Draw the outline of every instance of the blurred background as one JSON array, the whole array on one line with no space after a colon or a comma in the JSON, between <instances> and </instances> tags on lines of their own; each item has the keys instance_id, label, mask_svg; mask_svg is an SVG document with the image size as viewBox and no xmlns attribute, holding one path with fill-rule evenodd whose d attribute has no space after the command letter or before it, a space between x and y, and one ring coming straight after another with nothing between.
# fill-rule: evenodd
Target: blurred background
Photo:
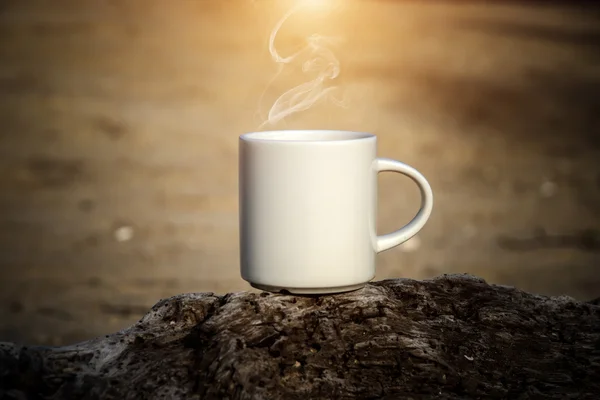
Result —
<instances>
[{"instance_id":1,"label":"blurred background","mask_svg":"<svg viewBox=\"0 0 600 400\"><path fill-rule=\"evenodd\" d=\"M237 144L239 134L258 130L272 104L284 92L313 78L302 72L302 56L280 70L267 51L270 31L295 2L285 0L2 0L0 12L0 341L60 345L110 333L134 323L159 299L185 292L227 292L249 290L238 271ZM339 62L341 75L325 84L338 86L332 94L345 100L343 108L328 98L265 129L331 128L369 131L378 135L380 156L402 160L420 170L429 180L436 195L434 213L422 233L404 245L379 255L377 280L391 277L428 278L445 273L471 273L493 282L545 295L566 295L587 301L600 295L600 13L589 5L554 2L464 2L370 0L337 0L335 8L316 4L293 15L282 27L276 43L282 57L302 48L312 33L336 38L326 43ZM379 233L388 232L411 220L419 205L418 191L411 181L394 174L379 175Z\"/></svg>"}]
</instances>

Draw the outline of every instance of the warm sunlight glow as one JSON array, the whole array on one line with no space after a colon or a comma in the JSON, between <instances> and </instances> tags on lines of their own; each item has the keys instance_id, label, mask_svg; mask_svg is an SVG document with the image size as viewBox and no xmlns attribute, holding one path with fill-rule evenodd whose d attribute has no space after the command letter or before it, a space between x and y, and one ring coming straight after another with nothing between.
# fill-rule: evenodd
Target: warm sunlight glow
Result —
<instances>
[{"instance_id":1,"label":"warm sunlight glow","mask_svg":"<svg viewBox=\"0 0 600 400\"><path fill-rule=\"evenodd\" d=\"M319 6L323 6L327 1L328 0L298 0L303 3L307 6L317 7Z\"/></svg>"},{"instance_id":2,"label":"warm sunlight glow","mask_svg":"<svg viewBox=\"0 0 600 400\"><path fill-rule=\"evenodd\" d=\"M306 8L310 10L319 11L328 10L334 7L335 0L298 0L298 6L301 7Z\"/></svg>"}]
</instances>

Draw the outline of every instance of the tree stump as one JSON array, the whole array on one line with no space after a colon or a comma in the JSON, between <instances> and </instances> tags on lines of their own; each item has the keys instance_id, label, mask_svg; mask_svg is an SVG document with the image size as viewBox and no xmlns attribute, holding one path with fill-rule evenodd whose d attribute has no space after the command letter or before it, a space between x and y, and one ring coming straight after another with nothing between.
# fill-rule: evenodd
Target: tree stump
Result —
<instances>
[{"instance_id":1,"label":"tree stump","mask_svg":"<svg viewBox=\"0 0 600 400\"><path fill-rule=\"evenodd\" d=\"M237 293L219 296L209 293L180 295L160 301L134 326L111 335L66 347L30 347L0 342L0 398L65 399L369 399L600 399L600 306L564 297L548 297L529 294L510 287L489 285L484 281L468 275L451 275L424 281L403 279L375 282L355 292L317 297L306 297L264 293Z\"/></svg>"}]
</instances>

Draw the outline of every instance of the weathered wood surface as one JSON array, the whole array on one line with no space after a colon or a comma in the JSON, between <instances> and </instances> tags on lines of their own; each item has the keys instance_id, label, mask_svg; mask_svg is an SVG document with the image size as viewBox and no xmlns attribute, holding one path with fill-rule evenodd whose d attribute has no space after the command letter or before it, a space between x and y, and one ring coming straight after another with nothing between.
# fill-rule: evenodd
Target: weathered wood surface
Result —
<instances>
[{"instance_id":1,"label":"weathered wood surface","mask_svg":"<svg viewBox=\"0 0 600 400\"><path fill-rule=\"evenodd\" d=\"M440 277L429 281L390 280L373 283L356 292L322 297L302 297L261 293L238 293L221 296L210 294L185 294L161 301L136 325L118 333L72 346L55 348L26 347L7 343L0 344L0 398L165 399L393 399L413 398L465 399L488 398L525 399L549 398L597 399L600 392L600 306L563 297L552 298L533 295L508 287L492 286L477 278L461 275Z\"/></svg>"}]
</instances>

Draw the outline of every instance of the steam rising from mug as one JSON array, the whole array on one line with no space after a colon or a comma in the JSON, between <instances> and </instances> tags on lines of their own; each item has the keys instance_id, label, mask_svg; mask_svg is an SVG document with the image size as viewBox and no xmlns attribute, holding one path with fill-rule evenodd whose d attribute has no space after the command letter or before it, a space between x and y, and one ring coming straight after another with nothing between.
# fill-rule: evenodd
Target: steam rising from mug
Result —
<instances>
[{"instance_id":1,"label":"steam rising from mug","mask_svg":"<svg viewBox=\"0 0 600 400\"><path fill-rule=\"evenodd\" d=\"M269 51L273 60L280 65L279 73L286 64L290 63L305 54L308 60L303 63L302 68L303 73L313 73L317 75L311 81L303 83L285 92L275 101L268 114L267 120L261 124L261 128L268 123L273 125L294 113L307 110L334 90L336 86L326 86L327 82L337 78L340 72L340 63L333 53L326 45L332 43L336 39L315 34L306 38L306 44L304 48L286 57L282 57L275 47L275 40L280 29L287 20L301 8L323 6L328 2L321 0L302 0L291 9L279 20L270 34L269 45ZM344 106L343 101L330 97L335 104Z\"/></svg>"}]
</instances>

